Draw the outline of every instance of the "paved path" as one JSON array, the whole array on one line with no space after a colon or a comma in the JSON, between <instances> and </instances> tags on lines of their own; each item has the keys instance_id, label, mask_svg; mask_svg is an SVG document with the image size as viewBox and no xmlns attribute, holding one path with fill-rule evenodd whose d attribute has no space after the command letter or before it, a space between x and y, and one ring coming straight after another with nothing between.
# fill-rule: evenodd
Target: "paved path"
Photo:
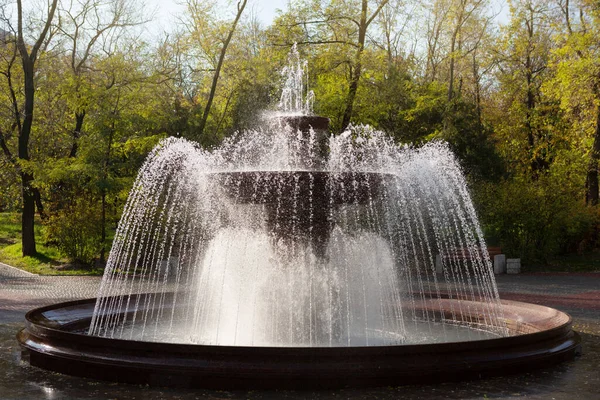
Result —
<instances>
[{"instance_id":1,"label":"paved path","mask_svg":"<svg viewBox=\"0 0 600 400\"><path fill-rule=\"evenodd\" d=\"M544 305L557 308L568 313L573 317L600 319L600 273L577 273L571 274L559 273L543 274L500 275L496 277L498 288L502 299L521 301Z\"/></svg>"},{"instance_id":2,"label":"paved path","mask_svg":"<svg viewBox=\"0 0 600 400\"><path fill-rule=\"evenodd\" d=\"M583 355L576 360L532 373L475 381L429 385L378 388L361 390L346 390L311 392L279 391L260 391L242 392L160 389L139 386L100 382L56 374L32 367L22 359L22 354L14 336L23 327L24 315L31 308L66 300L95 297L100 281L99 277L43 277L25 273L0 264L0 400L107 399L223 399L237 398L256 399L435 399L551 399L562 400L585 399L596 400L600 398L600 286L600 274L551 274L499 276L497 280L502 298L528 301L555 307L573 315L575 329L582 335Z\"/></svg>"}]
</instances>

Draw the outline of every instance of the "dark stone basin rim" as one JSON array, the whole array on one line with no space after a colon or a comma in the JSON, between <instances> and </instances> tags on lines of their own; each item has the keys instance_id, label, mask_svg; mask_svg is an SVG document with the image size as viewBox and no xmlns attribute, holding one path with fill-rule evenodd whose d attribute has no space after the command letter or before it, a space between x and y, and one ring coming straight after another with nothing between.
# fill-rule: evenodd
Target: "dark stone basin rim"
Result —
<instances>
[{"instance_id":1,"label":"dark stone basin rim","mask_svg":"<svg viewBox=\"0 0 600 400\"><path fill-rule=\"evenodd\" d=\"M537 332L508 337L466 342L393 346L353 347L267 347L217 346L133 341L90 336L51 326L43 321L42 313L65 308L92 309L95 298L52 305L32 310L26 315L27 325L17 336L23 347L29 350L31 364L59 372L107 380L156 385L225 388L274 387L328 387L385 385L462 379L519 372L550 365L572 358L580 351L580 338L571 328L571 319L564 313L545 307L511 301L502 301L504 307L554 313L559 316L560 323L555 326L544 326ZM89 317L81 317L80 322L89 323Z\"/></svg>"},{"instance_id":2,"label":"dark stone basin rim","mask_svg":"<svg viewBox=\"0 0 600 400\"><path fill-rule=\"evenodd\" d=\"M145 348L149 346L156 347L176 345L182 347L182 352L188 352L200 348L226 350L230 349L234 352L238 349L243 348L249 351L263 352L267 350L284 354L290 352L310 352L314 350L336 354L340 348L345 352L356 352L360 354L370 354L379 348L382 353L397 352L405 353L422 352L424 346L436 352L445 351L451 344L454 351L458 347L472 348L473 341L388 346L322 347L276 347L242 346L201 345L174 343L151 342L121 339L115 339L96 336L91 336L77 332L72 332L73 328L79 331L82 325L89 326L91 315L73 322L61 325L61 328L46 324L41 316L44 312L58 309L92 305L96 303L96 298L91 298L54 304L34 309L28 312L25 317L27 329L38 331L40 335L47 337L70 337L75 334L82 341L97 343L106 342L117 348L122 347L141 346ZM531 325L525 321L520 321L520 325L538 328L536 332L526 333L513 331L514 336L493 338L476 341L478 349L491 347L522 344L545 339L551 337L555 337L571 330L572 324L572 319L568 314L543 306L509 300L501 300L503 306L534 308L541 308L555 311L567 319L564 323L549 327L542 327ZM89 307L92 312L93 307Z\"/></svg>"}]
</instances>

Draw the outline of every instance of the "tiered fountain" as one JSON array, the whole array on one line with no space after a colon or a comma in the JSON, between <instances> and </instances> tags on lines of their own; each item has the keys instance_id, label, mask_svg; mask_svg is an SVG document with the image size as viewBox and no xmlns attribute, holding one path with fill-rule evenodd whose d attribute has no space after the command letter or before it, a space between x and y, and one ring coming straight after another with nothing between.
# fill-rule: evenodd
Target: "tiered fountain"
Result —
<instances>
[{"instance_id":1,"label":"tiered fountain","mask_svg":"<svg viewBox=\"0 0 600 400\"><path fill-rule=\"evenodd\" d=\"M383 134L367 127L353 128L336 137L326 137L328 119L311 115L312 94L307 91L305 67L294 47L284 74L285 82L279 110L271 114L263 130L243 133L226 141L220 148L209 153L188 140L168 138L155 148L140 171L122 216L97 299L58 304L31 311L19 339L30 352L31 364L66 373L126 382L207 387L308 387L391 384L481 376L546 365L572 357L580 345L566 314L545 307L499 300L487 249L459 166L445 144L433 143L418 149L396 145ZM435 267L436 254L442 261L441 274Z\"/></svg>"}]
</instances>

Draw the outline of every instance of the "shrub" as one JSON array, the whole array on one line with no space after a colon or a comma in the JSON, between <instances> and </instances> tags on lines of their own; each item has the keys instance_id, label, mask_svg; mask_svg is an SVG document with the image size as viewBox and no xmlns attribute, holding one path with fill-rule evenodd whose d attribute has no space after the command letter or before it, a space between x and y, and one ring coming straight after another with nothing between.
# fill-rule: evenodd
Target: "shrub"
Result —
<instances>
[{"instance_id":1,"label":"shrub","mask_svg":"<svg viewBox=\"0 0 600 400\"><path fill-rule=\"evenodd\" d=\"M591 249L595 245L597 226L600 219L596 208L586 206L580 193L573 193L568 187L553 181L551 177L543 176L536 181L506 180L499 183L484 183L479 185L475 191L475 201L483 229L490 244L501 245L508 257L520 257L525 263L546 262L555 255Z\"/></svg>"},{"instance_id":2,"label":"shrub","mask_svg":"<svg viewBox=\"0 0 600 400\"><path fill-rule=\"evenodd\" d=\"M50 215L45 224L44 233L46 242L55 244L71 261L87 265L91 265L98 254L102 246L101 239L101 224L100 211L97 207L82 200L76 200L70 205Z\"/></svg>"}]
</instances>

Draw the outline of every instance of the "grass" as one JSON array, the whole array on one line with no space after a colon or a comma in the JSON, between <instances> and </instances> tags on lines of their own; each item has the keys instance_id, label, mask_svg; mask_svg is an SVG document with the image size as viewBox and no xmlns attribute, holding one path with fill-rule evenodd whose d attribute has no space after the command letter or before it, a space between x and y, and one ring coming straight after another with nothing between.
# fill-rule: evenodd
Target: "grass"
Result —
<instances>
[{"instance_id":1,"label":"grass","mask_svg":"<svg viewBox=\"0 0 600 400\"><path fill-rule=\"evenodd\" d=\"M58 269L59 266L68 263L68 259L55 247L47 246L40 241L41 236L41 222L36 219L35 229L37 254L34 256L22 257L21 236L21 227L20 214L16 213L2 212L0 215L0 261L17 268L33 273L41 275L101 275L104 270L96 268L85 268L77 267L66 269Z\"/></svg>"},{"instance_id":2,"label":"grass","mask_svg":"<svg viewBox=\"0 0 600 400\"><path fill-rule=\"evenodd\" d=\"M2 212L0 215L0 247L17 242L21 238L20 218L20 214L14 213Z\"/></svg>"}]
</instances>

